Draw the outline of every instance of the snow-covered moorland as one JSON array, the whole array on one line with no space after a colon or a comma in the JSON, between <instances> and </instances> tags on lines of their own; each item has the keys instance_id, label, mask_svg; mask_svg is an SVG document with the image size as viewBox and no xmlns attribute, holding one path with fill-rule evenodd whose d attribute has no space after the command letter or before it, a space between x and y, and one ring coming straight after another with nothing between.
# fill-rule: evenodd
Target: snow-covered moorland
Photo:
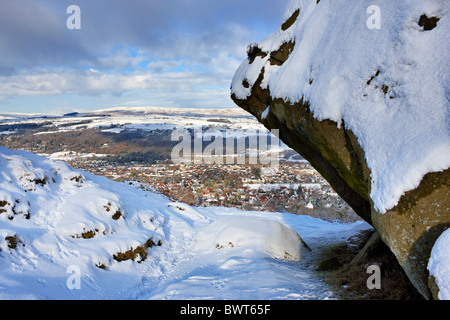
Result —
<instances>
[{"instance_id":1,"label":"snow-covered moorland","mask_svg":"<svg viewBox=\"0 0 450 320\"><path fill-rule=\"evenodd\" d=\"M250 299L333 299L333 292L320 280L310 262L318 246L339 242L371 226L363 222L348 224L331 223L305 216L297 216L285 213L248 212L230 208L196 208L172 201L160 195L129 183L120 183L71 168L66 164L21 151L13 151L0 147L0 299Z\"/></svg>"}]
</instances>

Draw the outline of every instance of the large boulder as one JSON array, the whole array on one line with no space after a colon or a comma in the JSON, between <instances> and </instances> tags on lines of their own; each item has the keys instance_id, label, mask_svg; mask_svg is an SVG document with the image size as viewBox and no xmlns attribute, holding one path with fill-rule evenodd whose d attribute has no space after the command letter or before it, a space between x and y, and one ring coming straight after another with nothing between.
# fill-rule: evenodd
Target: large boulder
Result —
<instances>
[{"instance_id":1,"label":"large boulder","mask_svg":"<svg viewBox=\"0 0 450 320\"><path fill-rule=\"evenodd\" d=\"M357 214L372 225L395 255L414 285L425 298L439 297L439 285L428 269L428 262L434 244L443 231L450 227L450 124L449 99L450 69L447 56L450 51L448 1L430 0L417 0L383 3L383 7L372 6L372 1L293 0L288 6L280 28L261 42L249 44L248 57L237 70L231 86L231 96L237 105L251 113L269 129L279 129L281 140L297 151L315 167Z\"/></svg>"}]
</instances>

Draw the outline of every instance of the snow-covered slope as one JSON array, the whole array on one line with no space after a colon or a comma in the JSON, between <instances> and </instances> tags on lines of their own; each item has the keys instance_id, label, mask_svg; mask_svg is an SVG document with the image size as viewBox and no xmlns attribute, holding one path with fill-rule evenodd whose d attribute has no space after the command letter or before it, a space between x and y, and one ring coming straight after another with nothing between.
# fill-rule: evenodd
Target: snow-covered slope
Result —
<instances>
[{"instance_id":1,"label":"snow-covered slope","mask_svg":"<svg viewBox=\"0 0 450 320\"><path fill-rule=\"evenodd\" d=\"M10 150L0 147L0 229L1 281L3 289L9 282L10 290L0 290L0 297L30 297L45 298L70 297L70 293L60 286L67 270L71 266L77 266L83 273L91 274L93 268L103 268L115 270L119 266L113 262L125 258L126 251L161 245L165 241L164 226L164 215L159 214L150 208L165 202L157 195L147 199L133 187L123 184L118 184L103 178L70 168L64 163L56 162L25 152ZM146 250L128 252L136 262L147 258ZM57 286L49 290L44 289L46 285ZM49 281L55 277L61 281ZM119 267L123 272L127 270Z\"/></svg>"},{"instance_id":2,"label":"snow-covered slope","mask_svg":"<svg viewBox=\"0 0 450 320\"><path fill-rule=\"evenodd\" d=\"M264 78L260 87L268 88L273 99L280 98L293 103L307 100L316 120L330 119L353 131L364 151L368 166L371 171L371 198L377 211L384 213L395 206L404 193L417 187L425 174L446 169L450 167L450 114L449 110L450 66L448 56L450 49L450 1L444 0L373 1L369 0L345 1L292 0L288 7L284 19L285 23L298 9L298 17L288 29L282 28L259 43L250 46L261 51L255 58L244 61L237 71L232 83L232 93L239 99L246 99L264 67ZM295 44L287 60L281 66L271 63L271 52L290 42ZM372 24L378 24L379 28L372 28Z\"/></svg>"},{"instance_id":3,"label":"snow-covered slope","mask_svg":"<svg viewBox=\"0 0 450 320\"><path fill-rule=\"evenodd\" d=\"M365 223L345 224L331 223L309 217L279 213L247 212L229 208L194 208L184 204L173 202L162 196L136 185L116 182L71 168L65 164L21 151L13 151L0 147L0 299L253 299L322 299L334 296L307 265L308 257L319 246L343 240L360 231L371 227ZM303 239L312 251L303 244Z\"/></svg>"}]
</instances>

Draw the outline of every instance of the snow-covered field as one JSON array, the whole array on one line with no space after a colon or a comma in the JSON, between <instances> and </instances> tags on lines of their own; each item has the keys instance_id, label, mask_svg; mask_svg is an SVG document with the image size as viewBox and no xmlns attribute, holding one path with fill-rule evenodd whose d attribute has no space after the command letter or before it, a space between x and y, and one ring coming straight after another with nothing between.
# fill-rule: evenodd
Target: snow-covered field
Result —
<instances>
[{"instance_id":1,"label":"snow-covered field","mask_svg":"<svg viewBox=\"0 0 450 320\"><path fill-rule=\"evenodd\" d=\"M10 125L19 124L43 124L53 130L36 133L39 134L79 130L80 127L91 128L100 128L106 132L118 133L124 130L171 130L178 128L211 127L239 130L255 130L268 131L252 115L239 108L205 109L175 108L141 107L131 107L129 108L117 108L103 109L86 113L75 113L64 115L27 114L9 113L4 113L0 112L0 124L6 124ZM11 134L11 131L6 131L1 134Z\"/></svg>"},{"instance_id":2,"label":"snow-covered field","mask_svg":"<svg viewBox=\"0 0 450 320\"><path fill-rule=\"evenodd\" d=\"M348 224L332 223L306 216L297 216L285 213L247 212L229 208L198 208L175 202L137 185L116 182L71 168L65 164L25 152L0 148L0 299L216 299L334 299L334 294L321 280L314 268L314 258L321 247L343 241L370 226L363 222ZM124 260L128 252L132 249L132 259ZM146 250L138 251L145 244Z\"/></svg>"}]
</instances>

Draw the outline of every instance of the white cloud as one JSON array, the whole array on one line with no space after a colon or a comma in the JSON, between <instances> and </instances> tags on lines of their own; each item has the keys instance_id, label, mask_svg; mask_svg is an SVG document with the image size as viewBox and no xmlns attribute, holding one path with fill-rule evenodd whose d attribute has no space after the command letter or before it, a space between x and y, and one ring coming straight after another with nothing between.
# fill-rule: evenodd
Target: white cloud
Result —
<instances>
[{"instance_id":1,"label":"white cloud","mask_svg":"<svg viewBox=\"0 0 450 320\"><path fill-rule=\"evenodd\" d=\"M229 98L229 87L235 71L245 57L247 44L257 40L255 26L278 25L285 5L281 3L262 4L256 0L245 1L231 0L225 2L170 0L161 2L132 0L126 2L99 0L95 2L88 0L78 0L82 16L82 30L70 32L65 26L67 4L46 0L38 2L28 0L20 1L6 0L0 2L0 109L6 103L14 104L14 99L30 102L26 97L54 97L59 96L72 97L116 97L110 100L105 98L105 104L115 102L126 104L128 99L137 103L182 106L207 106L232 105ZM61 102L55 102L53 108L61 107ZM49 104L62 99L49 99ZM277 9L280 15L273 15ZM91 99L97 104L99 99Z\"/></svg>"},{"instance_id":2,"label":"white cloud","mask_svg":"<svg viewBox=\"0 0 450 320\"><path fill-rule=\"evenodd\" d=\"M51 96L56 95L72 95L95 96L105 95L120 96L130 92L135 96L144 96L149 100L140 100L140 104L172 104L178 106L203 106L208 105L215 106L230 105L228 100L229 92L229 72L233 69L214 70L212 65L209 72L200 73L195 71L187 72L152 72L148 70L139 70L127 73L113 72L115 73L101 72L95 69L84 70L48 69L38 69L31 72L23 71L9 77L0 77L0 97L5 97L43 95ZM234 66L236 62L226 61L222 58L212 59L222 66L229 65Z\"/></svg>"}]
</instances>

